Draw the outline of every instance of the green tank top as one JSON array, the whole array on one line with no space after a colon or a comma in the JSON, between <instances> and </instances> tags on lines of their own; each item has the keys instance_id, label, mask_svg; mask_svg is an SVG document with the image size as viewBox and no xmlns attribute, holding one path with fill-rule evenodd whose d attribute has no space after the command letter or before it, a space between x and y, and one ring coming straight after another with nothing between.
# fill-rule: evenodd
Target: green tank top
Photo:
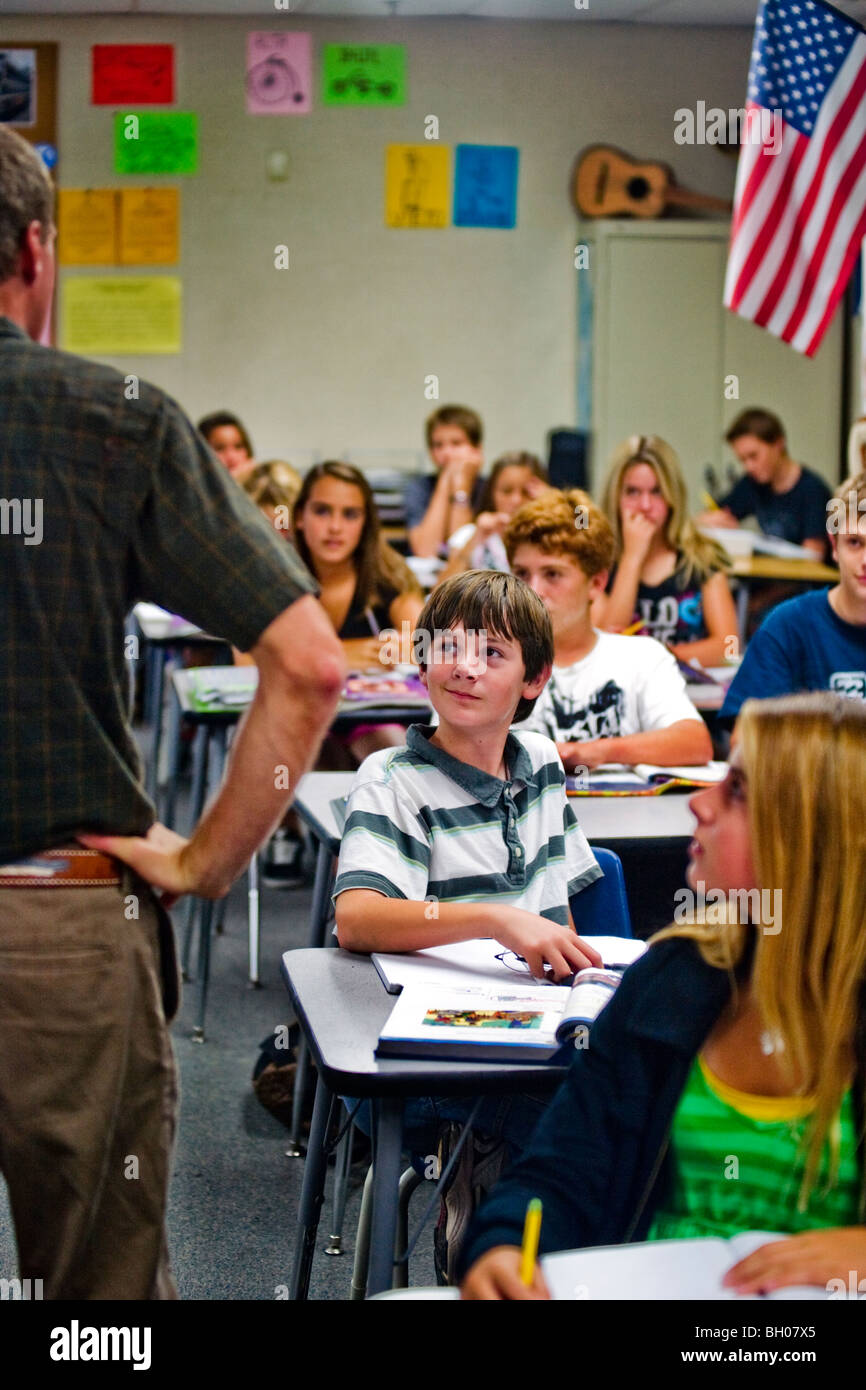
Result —
<instances>
[{"instance_id":1,"label":"green tank top","mask_svg":"<svg viewBox=\"0 0 866 1390\"><path fill-rule=\"evenodd\" d=\"M759 1098L735 1091L713 1076L699 1057L695 1059L674 1117L671 1135L672 1180L667 1194L653 1218L647 1240L723 1237L750 1230L791 1234L810 1229L853 1225L859 1222L860 1177L856 1155L856 1128L852 1091L846 1091L836 1123L839 1140L839 1164L835 1185L828 1191L829 1145L825 1145L820 1171L806 1211L799 1211L797 1205L803 1170L803 1155L800 1145L810 1102L795 1098Z\"/></svg>"}]
</instances>

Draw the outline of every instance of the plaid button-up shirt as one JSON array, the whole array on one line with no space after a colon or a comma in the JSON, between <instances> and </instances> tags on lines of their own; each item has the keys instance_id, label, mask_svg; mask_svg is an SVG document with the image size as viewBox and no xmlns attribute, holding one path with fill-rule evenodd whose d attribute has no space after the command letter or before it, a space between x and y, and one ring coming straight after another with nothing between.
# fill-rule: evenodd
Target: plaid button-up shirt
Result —
<instances>
[{"instance_id":1,"label":"plaid button-up shirt","mask_svg":"<svg viewBox=\"0 0 866 1390\"><path fill-rule=\"evenodd\" d=\"M148 599L249 651L275 616L316 585L292 549L273 530L208 449L176 403L156 388L99 365L33 343L19 326L0 316L0 864L72 839L77 831L142 835L153 822L155 813L141 786L139 760L128 720L128 669L124 646L124 621L133 603Z\"/></svg>"}]
</instances>

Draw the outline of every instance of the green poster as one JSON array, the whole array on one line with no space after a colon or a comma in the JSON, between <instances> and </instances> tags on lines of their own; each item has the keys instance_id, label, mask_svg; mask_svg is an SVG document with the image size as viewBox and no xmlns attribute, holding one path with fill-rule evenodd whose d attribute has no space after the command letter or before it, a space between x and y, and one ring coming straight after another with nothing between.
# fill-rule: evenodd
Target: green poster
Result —
<instances>
[{"instance_id":1,"label":"green poster","mask_svg":"<svg viewBox=\"0 0 866 1390\"><path fill-rule=\"evenodd\" d=\"M406 53L404 45L375 45L353 46L338 44L324 44L323 86L322 99L325 105L404 105L406 98Z\"/></svg>"},{"instance_id":2,"label":"green poster","mask_svg":"<svg viewBox=\"0 0 866 1390\"><path fill-rule=\"evenodd\" d=\"M196 174L198 166L198 116L193 112L143 112L139 113L116 113L115 118L115 172L125 174Z\"/></svg>"}]
</instances>

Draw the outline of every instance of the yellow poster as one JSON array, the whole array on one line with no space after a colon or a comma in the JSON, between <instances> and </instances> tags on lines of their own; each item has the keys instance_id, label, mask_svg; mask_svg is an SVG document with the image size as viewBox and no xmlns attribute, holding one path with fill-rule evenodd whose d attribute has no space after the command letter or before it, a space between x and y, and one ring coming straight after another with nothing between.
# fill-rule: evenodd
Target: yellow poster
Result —
<instances>
[{"instance_id":1,"label":"yellow poster","mask_svg":"<svg viewBox=\"0 0 866 1390\"><path fill-rule=\"evenodd\" d=\"M98 355L147 354L172 354L181 352L181 280L173 276L149 277L126 277L65 276L62 286L61 347L74 353Z\"/></svg>"},{"instance_id":2,"label":"yellow poster","mask_svg":"<svg viewBox=\"0 0 866 1390\"><path fill-rule=\"evenodd\" d=\"M119 262L124 265L174 265L179 261L179 191L175 188L125 188L120 193L120 239Z\"/></svg>"},{"instance_id":3,"label":"yellow poster","mask_svg":"<svg viewBox=\"0 0 866 1390\"><path fill-rule=\"evenodd\" d=\"M67 265L115 265L117 257L116 195L113 189L61 189L59 193L58 252L60 263Z\"/></svg>"},{"instance_id":4,"label":"yellow poster","mask_svg":"<svg viewBox=\"0 0 866 1390\"><path fill-rule=\"evenodd\" d=\"M385 221L387 226L405 228L441 228L448 225L450 205L449 194L449 147L433 144L419 145L391 144L386 147L386 176Z\"/></svg>"}]
</instances>

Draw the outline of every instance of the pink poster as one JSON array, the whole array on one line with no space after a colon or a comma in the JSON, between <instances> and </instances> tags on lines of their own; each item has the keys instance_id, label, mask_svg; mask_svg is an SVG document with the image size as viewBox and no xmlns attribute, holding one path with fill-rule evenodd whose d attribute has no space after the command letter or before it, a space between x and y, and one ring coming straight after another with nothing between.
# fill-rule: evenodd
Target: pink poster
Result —
<instances>
[{"instance_id":1,"label":"pink poster","mask_svg":"<svg viewBox=\"0 0 866 1390\"><path fill-rule=\"evenodd\" d=\"M309 113L312 105L312 46L310 33L252 32L247 36L246 109L250 115L284 115Z\"/></svg>"}]
</instances>

